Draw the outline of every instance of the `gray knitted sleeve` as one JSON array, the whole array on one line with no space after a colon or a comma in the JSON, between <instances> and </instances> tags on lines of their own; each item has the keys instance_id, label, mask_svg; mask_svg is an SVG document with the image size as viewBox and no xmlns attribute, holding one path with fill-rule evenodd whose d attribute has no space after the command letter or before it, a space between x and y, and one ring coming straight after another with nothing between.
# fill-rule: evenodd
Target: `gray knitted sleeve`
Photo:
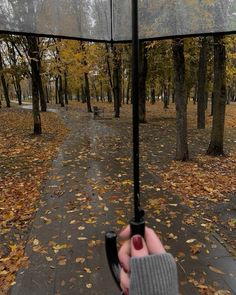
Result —
<instances>
[{"instance_id":1,"label":"gray knitted sleeve","mask_svg":"<svg viewBox=\"0 0 236 295\"><path fill-rule=\"evenodd\" d=\"M166 253L164 254L156 255L152 255L144 257L131 259L131 271L130 284L129 295L178 295L178 283L176 262L171 254Z\"/></svg>"}]
</instances>

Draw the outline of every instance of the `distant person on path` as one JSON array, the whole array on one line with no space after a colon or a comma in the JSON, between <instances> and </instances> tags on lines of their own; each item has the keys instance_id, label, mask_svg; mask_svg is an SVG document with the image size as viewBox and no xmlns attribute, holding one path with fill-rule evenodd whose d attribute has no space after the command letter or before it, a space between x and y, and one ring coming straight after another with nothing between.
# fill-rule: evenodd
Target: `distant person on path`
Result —
<instances>
[{"instance_id":1,"label":"distant person on path","mask_svg":"<svg viewBox=\"0 0 236 295\"><path fill-rule=\"evenodd\" d=\"M145 227L145 239L138 235L136 235L129 239L130 235L130 228L128 225L119 235L121 239L126 240L119 251L119 259L122 266L121 275L121 286L124 295L178 295L178 280L176 263L172 255L166 252L160 240L152 229Z\"/></svg>"}]
</instances>

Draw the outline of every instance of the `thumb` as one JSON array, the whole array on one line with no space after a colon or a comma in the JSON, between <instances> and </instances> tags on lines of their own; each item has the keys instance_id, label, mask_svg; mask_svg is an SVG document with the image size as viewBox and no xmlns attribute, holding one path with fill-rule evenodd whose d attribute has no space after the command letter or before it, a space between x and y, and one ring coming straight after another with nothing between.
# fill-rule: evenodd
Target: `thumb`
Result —
<instances>
[{"instance_id":1,"label":"thumb","mask_svg":"<svg viewBox=\"0 0 236 295\"><path fill-rule=\"evenodd\" d=\"M140 257L147 256L149 254L148 251L147 246L144 239L139 235L136 235L131 238L131 257Z\"/></svg>"}]
</instances>

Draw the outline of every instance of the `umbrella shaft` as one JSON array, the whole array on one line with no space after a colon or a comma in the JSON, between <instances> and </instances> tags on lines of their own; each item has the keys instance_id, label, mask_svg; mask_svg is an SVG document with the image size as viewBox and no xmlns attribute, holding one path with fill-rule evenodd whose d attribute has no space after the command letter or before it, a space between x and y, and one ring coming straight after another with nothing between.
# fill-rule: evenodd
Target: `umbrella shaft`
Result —
<instances>
[{"instance_id":1,"label":"umbrella shaft","mask_svg":"<svg viewBox=\"0 0 236 295\"><path fill-rule=\"evenodd\" d=\"M139 212L140 208L140 188L139 153L139 48L138 25L138 0L132 0L132 87L133 109L133 165L134 187L134 211L135 221L138 222L140 221L140 216Z\"/></svg>"}]
</instances>

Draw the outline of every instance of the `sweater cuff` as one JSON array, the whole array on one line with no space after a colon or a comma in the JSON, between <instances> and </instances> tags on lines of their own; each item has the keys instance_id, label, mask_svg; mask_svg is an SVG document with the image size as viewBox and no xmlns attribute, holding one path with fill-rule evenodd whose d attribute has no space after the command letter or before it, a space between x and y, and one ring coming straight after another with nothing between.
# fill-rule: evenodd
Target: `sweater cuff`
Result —
<instances>
[{"instance_id":1,"label":"sweater cuff","mask_svg":"<svg viewBox=\"0 0 236 295\"><path fill-rule=\"evenodd\" d=\"M176 263L172 255L168 253L160 254L153 255L137 258L131 258L131 267L130 286L129 295L178 295L178 280Z\"/></svg>"}]
</instances>

